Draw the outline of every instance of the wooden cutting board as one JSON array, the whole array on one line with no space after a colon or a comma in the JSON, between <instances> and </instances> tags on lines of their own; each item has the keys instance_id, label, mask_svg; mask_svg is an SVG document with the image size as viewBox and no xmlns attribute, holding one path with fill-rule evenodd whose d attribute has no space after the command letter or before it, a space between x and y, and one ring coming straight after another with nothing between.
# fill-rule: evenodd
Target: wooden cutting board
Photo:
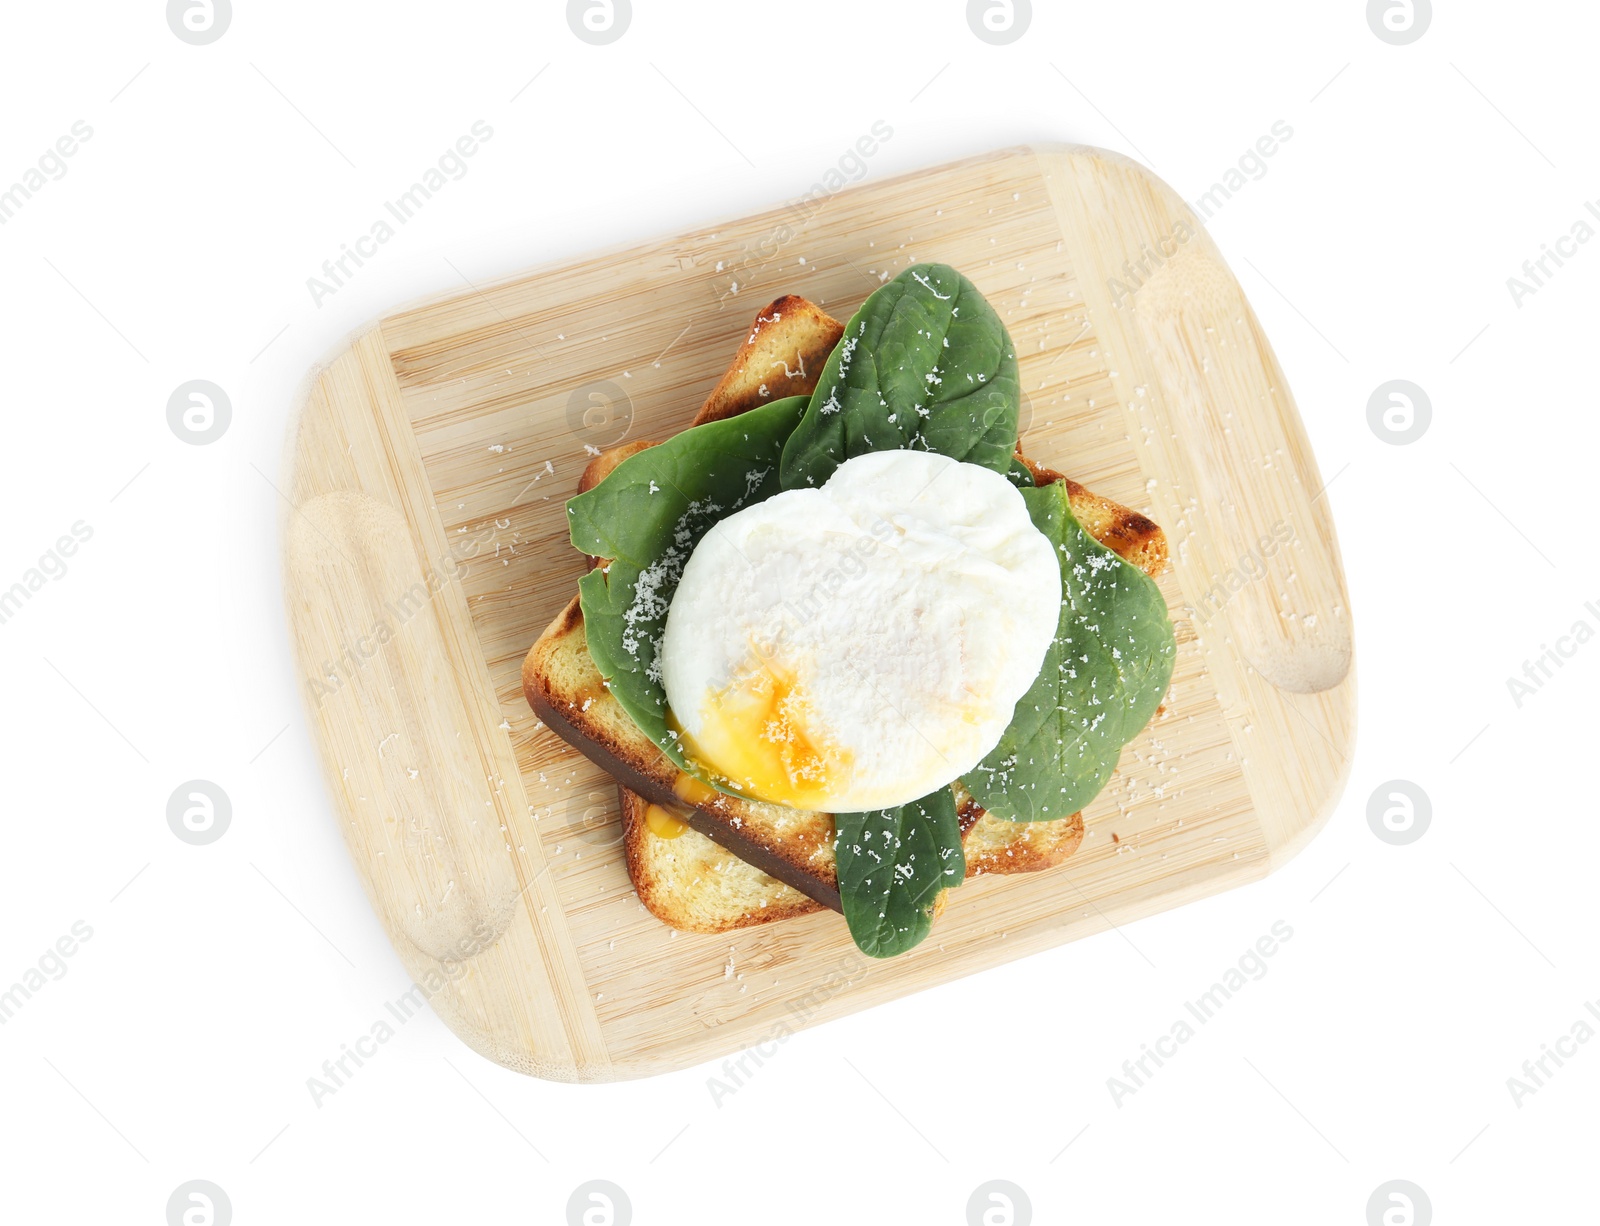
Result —
<instances>
[{"instance_id":1,"label":"wooden cutting board","mask_svg":"<svg viewBox=\"0 0 1600 1226\"><path fill-rule=\"evenodd\" d=\"M1332 809L1348 772L1354 725L1351 618L1329 504L1285 378L1241 289L1188 206L1139 165L1098 149L1038 145L1006 150L532 273L388 316L315 376L293 438L285 575L292 631L334 805L370 899L420 992L468 1045L501 1064L550 1079L604 1081L680 1068L1265 876L1305 845ZM946 261L970 276L1006 320L1021 358L1029 455L1156 519L1172 538L1173 568L1160 582L1176 621L1179 653L1167 711L1125 751L1116 777L1088 811L1083 848L1063 866L1037 875L972 879L952 894L930 940L887 963L860 956L832 911L718 937L673 932L636 901L620 854L616 788L534 719L522 696L518 669L527 648L573 593L584 562L568 545L564 504L593 448L681 430L722 372L759 308L784 293L804 294L845 319L873 289L916 261Z\"/></svg>"}]
</instances>

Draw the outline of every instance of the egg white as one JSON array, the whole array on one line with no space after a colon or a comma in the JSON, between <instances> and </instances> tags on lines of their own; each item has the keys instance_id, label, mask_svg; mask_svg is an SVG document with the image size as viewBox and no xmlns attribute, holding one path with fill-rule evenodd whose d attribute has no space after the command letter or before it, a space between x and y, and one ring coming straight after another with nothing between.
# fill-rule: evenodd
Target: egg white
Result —
<instances>
[{"instance_id":1,"label":"egg white","mask_svg":"<svg viewBox=\"0 0 1600 1226\"><path fill-rule=\"evenodd\" d=\"M890 450L849 459L823 486L784 492L722 520L702 539L687 563L670 606L659 660L670 711L690 755L729 786L760 800L829 812L857 812L906 804L969 772L995 747L1039 669L1058 622L1062 585L1053 547L1032 523L1020 493L1001 473L924 451Z\"/></svg>"}]
</instances>

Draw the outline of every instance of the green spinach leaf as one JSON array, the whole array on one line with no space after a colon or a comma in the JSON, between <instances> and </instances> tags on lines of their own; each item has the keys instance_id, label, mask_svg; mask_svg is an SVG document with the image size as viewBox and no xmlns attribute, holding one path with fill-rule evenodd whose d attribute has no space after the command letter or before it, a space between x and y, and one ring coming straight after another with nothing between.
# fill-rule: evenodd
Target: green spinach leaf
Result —
<instances>
[{"instance_id":1,"label":"green spinach leaf","mask_svg":"<svg viewBox=\"0 0 1600 1226\"><path fill-rule=\"evenodd\" d=\"M1063 597L1057 632L1034 684L1018 704L998 746L963 782L985 810L1009 821L1042 821L1066 818L1098 795L1115 767L1122 748L1142 730L1158 708L1170 681L1176 649L1165 601L1152 579L1094 540L1074 518L1064 482L1043 487L1021 491L1035 525L1056 548L1061 569Z\"/></svg>"},{"instance_id":2,"label":"green spinach leaf","mask_svg":"<svg viewBox=\"0 0 1600 1226\"><path fill-rule=\"evenodd\" d=\"M1020 382L1014 347L1003 322L973 284L948 265L924 264L913 266L872 294L852 318L827 362L802 420L784 448L781 476L784 489L822 484L844 460L875 451L913 448L933 451L1006 474L1016 445L1020 407Z\"/></svg>"},{"instance_id":3,"label":"green spinach leaf","mask_svg":"<svg viewBox=\"0 0 1600 1226\"><path fill-rule=\"evenodd\" d=\"M804 411L805 397L791 397L721 421L695 427L626 459L594 489L568 501L571 544L584 553L612 560L608 567L591 570L579 583L588 651L622 708L679 768L695 774L667 722L667 706L658 657L670 602L691 553L705 533L720 520L779 492L778 470L782 448Z\"/></svg>"},{"instance_id":4,"label":"green spinach leaf","mask_svg":"<svg viewBox=\"0 0 1600 1226\"><path fill-rule=\"evenodd\" d=\"M836 815L835 849L838 883L845 918L856 945L870 957L887 958L909 950L927 936L931 926L931 912L940 890L961 885L966 872L958 816L952 789L946 787L898 809Z\"/></svg>"}]
</instances>

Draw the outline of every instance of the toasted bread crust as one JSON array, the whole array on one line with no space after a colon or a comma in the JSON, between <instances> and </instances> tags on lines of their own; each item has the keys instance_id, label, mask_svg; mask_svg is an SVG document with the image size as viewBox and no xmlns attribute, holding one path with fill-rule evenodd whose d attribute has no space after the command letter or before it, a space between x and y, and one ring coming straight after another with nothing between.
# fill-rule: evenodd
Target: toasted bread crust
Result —
<instances>
[{"instance_id":1,"label":"toasted bread crust","mask_svg":"<svg viewBox=\"0 0 1600 1226\"><path fill-rule=\"evenodd\" d=\"M1075 519L1100 543L1153 577L1165 572L1169 560L1167 539L1162 529L1146 516L1093 493L1078 483L1058 472L1029 459L1018 446L1016 458L1026 466L1039 487L1064 481Z\"/></svg>"},{"instance_id":2,"label":"toasted bread crust","mask_svg":"<svg viewBox=\"0 0 1600 1226\"><path fill-rule=\"evenodd\" d=\"M589 462L581 474L576 493L581 495L588 492L600 484L623 461L640 452L657 445L656 441L636 440L605 450Z\"/></svg>"},{"instance_id":3,"label":"toasted bread crust","mask_svg":"<svg viewBox=\"0 0 1600 1226\"><path fill-rule=\"evenodd\" d=\"M814 304L799 296L789 295L777 299L757 315L731 366L693 420L693 426L720 420L777 399L811 393L833 348L843 335L843 325Z\"/></svg>"},{"instance_id":4,"label":"toasted bread crust","mask_svg":"<svg viewBox=\"0 0 1600 1226\"><path fill-rule=\"evenodd\" d=\"M1007 875L1042 871L1063 863L1077 851L1084 838L1085 828L1081 811L1063 819L1046 822L1012 822L985 813L965 842L966 876Z\"/></svg>"}]
</instances>

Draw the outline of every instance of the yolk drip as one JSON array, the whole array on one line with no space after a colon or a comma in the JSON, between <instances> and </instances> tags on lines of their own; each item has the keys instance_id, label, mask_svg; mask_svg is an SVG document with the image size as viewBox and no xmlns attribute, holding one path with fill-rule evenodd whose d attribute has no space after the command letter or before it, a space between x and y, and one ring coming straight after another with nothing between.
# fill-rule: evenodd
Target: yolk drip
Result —
<instances>
[{"instance_id":1,"label":"yolk drip","mask_svg":"<svg viewBox=\"0 0 1600 1226\"><path fill-rule=\"evenodd\" d=\"M717 790L688 774L680 771L674 783L674 794L690 805L702 805L712 800L718 795Z\"/></svg>"},{"instance_id":2,"label":"yolk drip","mask_svg":"<svg viewBox=\"0 0 1600 1226\"><path fill-rule=\"evenodd\" d=\"M678 838L689 828L688 824L661 806L650 803L646 811L646 824L650 833L660 838L669 840Z\"/></svg>"},{"instance_id":3,"label":"yolk drip","mask_svg":"<svg viewBox=\"0 0 1600 1226\"><path fill-rule=\"evenodd\" d=\"M701 732L692 738L673 722L690 754L751 798L802 809L822 807L818 803L850 770L849 756L809 730L812 714L794 675L773 661L754 654L751 665L704 704Z\"/></svg>"}]
</instances>

